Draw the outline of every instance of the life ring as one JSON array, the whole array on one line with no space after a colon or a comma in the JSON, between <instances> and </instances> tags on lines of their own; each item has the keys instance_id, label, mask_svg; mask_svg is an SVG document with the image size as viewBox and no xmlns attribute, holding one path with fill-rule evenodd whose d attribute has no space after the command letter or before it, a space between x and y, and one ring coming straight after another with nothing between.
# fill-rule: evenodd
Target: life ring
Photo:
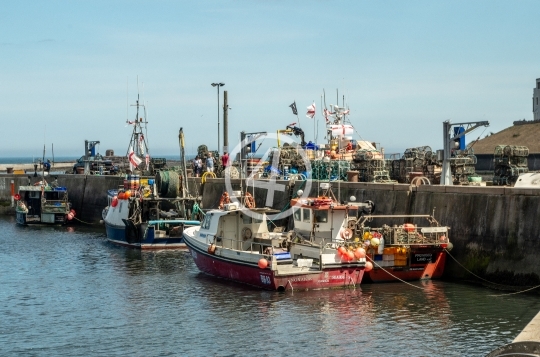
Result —
<instances>
[{"instance_id":1,"label":"life ring","mask_svg":"<svg viewBox=\"0 0 540 357\"><path fill-rule=\"evenodd\" d=\"M221 197L219 203L219 209L223 209L225 204L227 204L231 202L230 199L228 192L224 192Z\"/></svg>"},{"instance_id":2,"label":"life ring","mask_svg":"<svg viewBox=\"0 0 540 357\"><path fill-rule=\"evenodd\" d=\"M348 228L344 228L346 229L342 229L340 234L343 239L347 240L352 238L353 234L352 230Z\"/></svg>"},{"instance_id":3,"label":"life ring","mask_svg":"<svg viewBox=\"0 0 540 357\"><path fill-rule=\"evenodd\" d=\"M254 197L250 194L252 193L246 192L244 199L244 206L248 208L255 208L255 202Z\"/></svg>"}]
</instances>

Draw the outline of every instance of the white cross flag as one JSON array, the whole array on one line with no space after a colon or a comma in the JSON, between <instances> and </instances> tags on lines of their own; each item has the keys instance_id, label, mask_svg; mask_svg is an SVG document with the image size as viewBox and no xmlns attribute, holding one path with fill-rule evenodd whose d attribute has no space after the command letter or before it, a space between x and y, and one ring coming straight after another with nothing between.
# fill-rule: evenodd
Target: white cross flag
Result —
<instances>
[{"instance_id":1,"label":"white cross flag","mask_svg":"<svg viewBox=\"0 0 540 357\"><path fill-rule=\"evenodd\" d=\"M132 171L141 164L142 160L135 154L132 147L130 146L128 157L130 164L130 168Z\"/></svg>"},{"instance_id":2,"label":"white cross flag","mask_svg":"<svg viewBox=\"0 0 540 357\"><path fill-rule=\"evenodd\" d=\"M314 102L312 105L307 107L307 111L306 116L309 118L313 119L315 117L316 107Z\"/></svg>"}]
</instances>

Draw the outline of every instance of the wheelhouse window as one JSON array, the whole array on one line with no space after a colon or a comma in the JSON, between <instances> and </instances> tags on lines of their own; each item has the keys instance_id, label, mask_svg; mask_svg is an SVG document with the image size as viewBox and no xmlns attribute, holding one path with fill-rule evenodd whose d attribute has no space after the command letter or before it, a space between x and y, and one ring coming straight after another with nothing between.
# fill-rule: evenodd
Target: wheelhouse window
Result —
<instances>
[{"instance_id":1,"label":"wheelhouse window","mask_svg":"<svg viewBox=\"0 0 540 357\"><path fill-rule=\"evenodd\" d=\"M251 216L244 214L243 217L243 224L246 225L250 224L252 223L252 219Z\"/></svg>"},{"instance_id":2,"label":"wheelhouse window","mask_svg":"<svg viewBox=\"0 0 540 357\"><path fill-rule=\"evenodd\" d=\"M294 211L294 220L297 221L301 221L301 211L302 210L298 209Z\"/></svg>"},{"instance_id":3,"label":"wheelhouse window","mask_svg":"<svg viewBox=\"0 0 540 357\"><path fill-rule=\"evenodd\" d=\"M310 209L308 209L304 208L303 210L302 208L303 214L303 221L306 222L310 222L311 220L311 213Z\"/></svg>"},{"instance_id":4,"label":"wheelhouse window","mask_svg":"<svg viewBox=\"0 0 540 357\"><path fill-rule=\"evenodd\" d=\"M315 222L320 223L327 223L328 221L328 211L326 210L315 210L314 213Z\"/></svg>"},{"instance_id":5,"label":"wheelhouse window","mask_svg":"<svg viewBox=\"0 0 540 357\"><path fill-rule=\"evenodd\" d=\"M207 214L204 219L201 225L201 228L204 229L208 229L210 228L211 216L210 214Z\"/></svg>"}]
</instances>

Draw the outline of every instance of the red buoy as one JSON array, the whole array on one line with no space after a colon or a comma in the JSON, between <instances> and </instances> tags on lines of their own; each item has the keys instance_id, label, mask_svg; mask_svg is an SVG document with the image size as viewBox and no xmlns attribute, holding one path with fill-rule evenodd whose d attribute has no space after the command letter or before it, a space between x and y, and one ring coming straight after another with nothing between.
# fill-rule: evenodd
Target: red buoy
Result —
<instances>
[{"instance_id":1,"label":"red buoy","mask_svg":"<svg viewBox=\"0 0 540 357\"><path fill-rule=\"evenodd\" d=\"M268 264L268 261L264 258L262 258L258 261L258 265L260 269L264 269L267 268Z\"/></svg>"},{"instance_id":2,"label":"red buoy","mask_svg":"<svg viewBox=\"0 0 540 357\"><path fill-rule=\"evenodd\" d=\"M67 215L67 219L70 220L72 220L74 216L73 213L69 212Z\"/></svg>"},{"instance_id":3,"label":"red buoy","mask_svg":"<svg viewBox=\"0 0 540 357\"><path fill-rule=\"evenodd\" d=\"M369 272L370 271L373 269L373 264L370 262L366 262L365 267L365 271Z\"/></svg>"},{"instance_id":4,"label":"red buoy","mask_svg":"<svg viewBox=\"0 0 540 357\"><path fill-rule=\"evenodd\" d=\"M361 248L356 248L354 252L354 256L358 259L365 258L366 254L366 253L365 249Z\"/></svg>"},{"instance_id":5,"label":"red buoy","mask_svg":"<svg viewBox=\"0 0 540 357\"><path fill-rule=\"evenodd\" d=\"M112 200L111 205L112 207L116 207L118 204L118 197L116 196L114 196Z\"/></svg>"},{"instance_id":6,"label":"red buoy","mask_svg":"<svg viewBox=\"0 0 540 357\"><path fill-rule=\"evenodd\" d=\"M15 200L19 201L21 198L22 197L18 194L15 194L14 197Z\"/></svg>"},{"instance_id":7,"label":"red buoy","mask_svg":"<svg viewBox=\"0 0 540 357\"><path fill-rule=\"evenodd\" d=\"M407 223L403 225L404 230L407 232L413 232L415 230L415 226L414 225L410 223Z\"/></svg>"}]
</instances>

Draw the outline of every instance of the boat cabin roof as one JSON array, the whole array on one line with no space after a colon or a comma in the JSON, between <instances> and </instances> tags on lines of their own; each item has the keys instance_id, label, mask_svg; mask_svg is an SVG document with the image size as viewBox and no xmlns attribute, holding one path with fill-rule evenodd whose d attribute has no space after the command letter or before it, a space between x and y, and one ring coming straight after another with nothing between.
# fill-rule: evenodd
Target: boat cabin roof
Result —
<instances>
[{"instance_id":1,"label":"boat cabin roof","mask_svg":"<svg viewBox=\"0 0 540 357\"><path fill-rule=\"evenodd\" d=\"M41 191L43 187L44 186L38 185L36 186L20 186L19 188L19 192L22 191ZM63 187L59 187L51 188L53 187L48 187L44 190L47 191L67 192L67 188Z\"/></svg>"}]
</instances>

